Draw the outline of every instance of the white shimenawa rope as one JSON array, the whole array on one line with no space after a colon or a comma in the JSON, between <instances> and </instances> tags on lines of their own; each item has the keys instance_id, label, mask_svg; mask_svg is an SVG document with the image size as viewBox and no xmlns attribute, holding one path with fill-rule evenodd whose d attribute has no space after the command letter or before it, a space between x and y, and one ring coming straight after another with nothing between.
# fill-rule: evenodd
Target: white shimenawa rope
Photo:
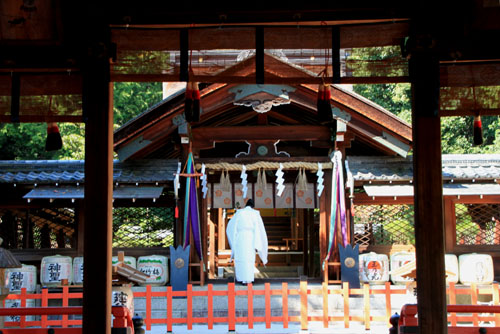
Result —
<instances>
[{"instance_id":1,"label":"white shimenawa rope","mask_svg":"<svg viewBox=\"0 0 500 334\"><path fill-rule=\"evenodd\" d=\"M318 165L321 164L322 169L331 169L333 165L331 162L320 163L316 162L271 162L261 161L256 163L246 164L245 166L247 171L257 170L261 168L265 170L275 170L279 169L281 164L283 169L297 169L302 168L314 172L318 170ZM206 169L213 170L240 171L243 169L242 164L232 163L221 162L217 163L205 163ZM196 168L199 169L201 168L201 164L196 164Z\"/></svg>"}]
</instances>

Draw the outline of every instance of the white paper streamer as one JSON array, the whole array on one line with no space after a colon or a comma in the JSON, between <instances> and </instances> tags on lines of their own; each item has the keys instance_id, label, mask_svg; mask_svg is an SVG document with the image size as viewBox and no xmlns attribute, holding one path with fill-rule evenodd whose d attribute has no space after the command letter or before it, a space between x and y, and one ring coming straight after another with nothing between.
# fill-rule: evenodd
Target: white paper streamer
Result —
<instances>
[{"instance_id":1,"label":"white paper streamer","mask_svg":"<svg viewBox=\"0 0 500 334\"><path fill-rule=\"evenodd\" d=\"M284 184L284 180L283 178L284 172L282 171L283 167L282 163L281 162L278 170L277 170L276 174L277 180L276 178L277 188L277 196L280 198L285 188Z\"/></svg>"},{"instance_id":2,"label":"white paper streamer","mask_svg":"<svg viewBox=\"0 0 500 334\"><path fill-rule=\"evenodd\" d=\"M247 185L247 181L246 166L244 165L242 165L242 171L240 176L242 181L241 183L242 183L243 198L246 198L247 196L247 192L248 188Z\"/></svg>"},{"instance_id":3,"label":"white paper streamer","mask_svg":"<svg viewBox=\"0 0 500 334\"><path fill-rule=\"evenodd\" d=\"M175 175L174 183L174 187L175 199L178 199L178 192L180 188L180 184L179 175L181 171L181 162L178 162L178 166L177 171Z\"/></svg>"},{"instance_id":4,"label":"white paper streamer","mask_svg":"<svg viewBox=\"0 0 500 334\"><path fill-rule=\"evenodd\" d=\"M203 163L201 168L201 172L203 175L201 176L202 184L202 189L203 197L205 200L208 191L207 182L207 176L205 172L205 168L206 168L204 163Z\"/></svg>"},{"instance_id":5,"label":"white paper streamer","mask_svg":"<svg viewBox=\"0 0 500 334\"><path fill-rule=\"evenodd\" d=\"M323 175L324 177L324 173L322 170L322 164L318 162L318 170L316 174L317 176L317 189L318 197L321 197L321 195L324 189L324 180Z\"/></svg>"}]
</instances>

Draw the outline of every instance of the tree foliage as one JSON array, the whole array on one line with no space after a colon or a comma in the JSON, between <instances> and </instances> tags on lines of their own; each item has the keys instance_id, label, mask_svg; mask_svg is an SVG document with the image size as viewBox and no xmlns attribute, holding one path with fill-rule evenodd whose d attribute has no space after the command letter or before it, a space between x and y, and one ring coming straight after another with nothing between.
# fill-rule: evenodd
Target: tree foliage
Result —
<instances>
[{"instance_id":1,"label":"tree foliage","mask_svg":"<svg viewBox=\"0 0 500 334\"><path fill-rule=\"evenodd\" d=\"M45 123L4 123L0 125L0 160L41 160L76 159L80 160L84 159L85 127L84 123L58 123L62 138L63 146L62 150L45 152L46 129L47 127ZM133 83L125 82L123 83L115 83L114 96L114 129L118 128L153 105L162 100L162 90L161 83Z\"/></svg>"},{"instance_id":2,"label":"tree foliage","mask_svg":"<svg viewBox=\"0 0 500 334\"><path fill-rule=\"evenodd\" d=\"M482 116L483 134L484 143L479 146L473 146L473 116L467 117L441 117L442 150L443 154L457 154L500 153L500 120L498 116ZM381 84L377 85L354 85L353 90L357 93L374 102L411 124L411 90L409 84Z\"/></svg>"}]
</instances>

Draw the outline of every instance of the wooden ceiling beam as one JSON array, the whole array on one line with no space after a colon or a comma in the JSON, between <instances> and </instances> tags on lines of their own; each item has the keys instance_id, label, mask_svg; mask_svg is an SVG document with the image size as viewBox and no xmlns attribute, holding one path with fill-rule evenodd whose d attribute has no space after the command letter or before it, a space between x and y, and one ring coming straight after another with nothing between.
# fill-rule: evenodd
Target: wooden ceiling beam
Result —
<instances>
[{"instance_id":1,"label":"wooden ceiling beam","mask_svg":"<svg viewBox=\"0 0 500 334\"><path fill-rule=\"evenodd\" d=\"M256 140L301 140L305 141L316 140L330 140L331 136L330 128L322 126L296 125L298 126L258 126L224 127L204 127L193 129L192 133L194 142L201 141L233 141Z\"/></svg>"}]
</instances>

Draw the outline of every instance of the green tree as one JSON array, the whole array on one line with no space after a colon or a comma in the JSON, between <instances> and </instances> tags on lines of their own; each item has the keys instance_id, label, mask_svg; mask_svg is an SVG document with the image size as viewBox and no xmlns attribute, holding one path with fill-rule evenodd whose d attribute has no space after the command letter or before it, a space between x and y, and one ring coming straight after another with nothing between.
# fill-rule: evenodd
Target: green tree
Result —
<instances>
[{"instance_id":1,"label":"green tree","mask_svg":"<svg viewBox=\"0 0 500 334\"><path fill-rule=\"evenodd\" d=\"M114 125L121 126L131 119L135 117L149 108L162 100L162 83L160 82L147 83L139 82L118 82L114 84Z\"/></svg>"},{"instance_id":2,"label":"green tree","mask_svg":"<svg viewBox=\"0 0 500 334\"><path fill-rule=\"evenodd\" d=\"M479 146L473 146L473 116L465 117L441 117L442 151L445 154L459 154L500 153L500 120L498 116L482 116L483 133L484 143ZM411 124L411 93L410 84L379 84L375 85L354 85L353 90L357 93L374 102Z\"/></svg>"},{"instance_id":3,"label":"green tree","mask_svg":"<svg viewBox=\"0 0 500 334\"><path fill-rule=\"evenodd\" d=\"M45 151L46 129L46 123L4 123L0 125L0 160L27 160L76 159L80 160L84 159L85 127L84 123L58 123L63 143L63 149L49 152ZM162 100L162 87L161 83L120 83L115 83L114 102L114 129L118 128L153 105Z\"/></svg>"},{"instance_id":4,"label":"green tree","mask_svg":"<svg viewBox=\"0 0 500 334\"><path fill-rule=\"evenodd\" d=\"M370 85L366 84L353 86L353 90L357 93L365 97L393 113L402 119L411 124L411 88L409 83L401 83L399 84L374 84Z\"/></svg>"}]
</instances>

